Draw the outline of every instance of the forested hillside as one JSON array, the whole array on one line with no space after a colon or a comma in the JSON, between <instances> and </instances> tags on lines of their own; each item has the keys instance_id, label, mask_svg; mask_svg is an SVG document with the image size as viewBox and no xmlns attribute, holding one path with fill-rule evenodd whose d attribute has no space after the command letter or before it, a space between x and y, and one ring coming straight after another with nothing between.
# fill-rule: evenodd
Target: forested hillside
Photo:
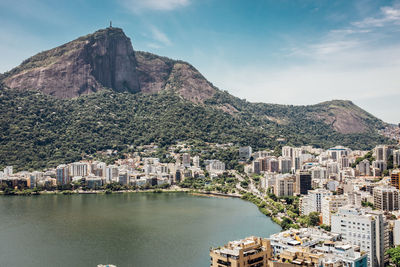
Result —
<instances>
[{"instance_id":1,"label":"forested hillside","mask_svg":"<svg viewBox=\"0 0 400 267\"><path fill-rule=\"evenodd\" d=\"M181 97L173 91L166 90L155 94L132 93L118 93L111 90L107 90L71 99L58 99L39 92L14 90L2 88L0 94L0 169L6 165L13 165L19 169L38 169L79 160L85 155L108 149L115 149L119 151L128 151L128 145L132 149L140 145L154 143L164 147L174 143L178 140L197 140L206 142L221 143L231 142L237 145L250 145L256 148L274 148L280 144L277 139L284 138L290 145L312 145L325 148L340 144L356 149L369 149L379 143L389 142L373 130L355 134L343 134L336 131L328 124L313 117L314 113L327 105L302 107L260 104L252 104L236 98L224 99L229 96L222 92L211 99L205 104L196 104ZM230 105L233 112L223 111L221 107L222 100ZM279 117L283 118L283 122L272 121L270 117Z\"/></svg>"}]
</instances>

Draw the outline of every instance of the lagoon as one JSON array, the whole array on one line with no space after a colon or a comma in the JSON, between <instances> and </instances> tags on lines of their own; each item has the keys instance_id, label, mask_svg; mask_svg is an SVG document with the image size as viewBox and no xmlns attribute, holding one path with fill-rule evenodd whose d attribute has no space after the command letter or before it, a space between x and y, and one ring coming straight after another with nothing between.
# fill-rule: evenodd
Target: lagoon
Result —
<instances>
[{"instance_id":1,"label":"lagoon","mask_svg":"<svg viewBox=\"0 0 400 267\"><path fill-rule=\"evenodd\" d=\"M209 266L209 248L222 245L229 241L253 235L265 237L280 231L280 227L260 212L254 204L239 199L196 196L185 193L125 193L127 194L59 195L17 196L0 196L0 266L9 267L34 266L70 266L95 267L99 264L114 264L118 267L131 266L147 266L202 267Z\"/></svg>"}]
</instances>

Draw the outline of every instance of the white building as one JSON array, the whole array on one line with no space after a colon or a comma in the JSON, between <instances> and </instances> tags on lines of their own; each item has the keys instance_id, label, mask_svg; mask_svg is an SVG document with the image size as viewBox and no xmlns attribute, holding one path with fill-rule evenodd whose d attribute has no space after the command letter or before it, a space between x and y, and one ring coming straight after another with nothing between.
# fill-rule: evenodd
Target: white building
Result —
<instances>
[{"instance_id":1,"label":"white building","mask_svg":"<svg viewBox=\"0 0 400 267\"><path fill-rule=\"evenodd\" d=\"M379 169L380 173L381 173L387 169L387 165L386 161L380 160L375 160L377 161L373 161L373 168Z\"/></svg>"},{"instance_id":2,"label":"white building","mask_svg":"<svg viewBox=\"0 0 400 267\"><path fill-rule=\"evenodd\" d=\"M84 177L88 175L88 167L86 163L80 162L73 162L75 163L71 163L69 167L70 168L69 171L71 177L78 176L80 176Z\"/></svg>"},{"instance_id":3,"label":"white building","mask_svg":"<svg viewBox=\"0 0 400 267\"><path fill-rule=\"evenodd\" d=\"M327 170L328 176L331 174L338 174L339 172L339 163L335 162L329 162L327 165Z\"/></svg>"},{"instance_id":4,"label":"white building","mask_svg":"<svg viewBox=\"0 0 400 267\"><path fill-rule=\"evenodd\" d=\"M311 175L313 180L323 180L327 179L327 169L324 167L319 166L315 166L315 167L310 168Z\"/></svg>"},{"instance_id":5,"label":"white building","mask_svg":"<svg viewBox=\"0 0 400 267\"><path fill-rule=\"evenodd\" d=\"M375 147L374 152L375 159L378 161L383 161L387 162L388 158L392 151L391 150L388 146L384 145L379 145Z\"/></svg>"},{"instance_id":6,"label":"white building","mask_svg":"<svg viewBox=\"0 0 400 267\"><path fill-rule=\"evenodd\" d=\"M6 166L3 171L4 174L3 174L5 177L13 175L13 166Z\"/></svg>"},{"instance_id":7,"label":"white building","mask_svg":"<svg viewBox=\"0 0 400 267\"><path fill-rule=\"evenodd\" d=\"M116 182L118 181L119 171L118 167L114 165L110 165L106 167L106 183Z\"/></svg>"},{"instance_id":8,"label":"white building","mask_svg":"<svg viewBox=\"0 0 400 267\"><path fill-rule=\"evenodd\" d=\"M360 175L370 176L370 163L368 159L365 159L361 161L357 166L357 167L359 171Z\"/></svg>"},{"instance_id":9,"label":"white building","mask_svg":"<svg viewBox=\"0 0 400 267\"><path fill-rule=\"evenodd\" d=\"M331 232L341 234L343 241L348 242L354 246L359 246L361 251L368 253L368 258L369 266L374 267L383 267L387 263L388 259L384 252L389 248L389 238L388 225L382 212L355 208L348 206L339 209L337 214L332 215L331 220L332 223Z\"/></svg>"},{"instance_id":10,"label":"white building","mask_svg":"<svg viewBox=\"0 0 400 267\"><path fill-rule=\"evenodd\" d=\"M222 162L218 160L206 160L205 162L206 166L206 170L212 174L216 174L221 173L225 171L225 163Z\"/></svg>"},{"instance_id":11,"label":"white building","mask_svg":"<svg viewBox=\"0 0 400 267\"><path fill-rule=\"evenodd\" d=\"M200 157L197 155L193 157L193 163L194 167L199 168L200 166Z\"/></svg>"},{"instance_id":12,"label":"white building","mask_svg":"<svg viewBox=\"0 0 400 267\"><path fill-rule=\"evenodd\" d=\"M334 195L331 191L324 189L319 188L319 189L312 190L308 190L308 195L302 197L301 202L301 214L303 215L307 215L312 212L317 212L321 213L322 207L322 200L324 197Z\"/></svg>"},{"instance_id":13,"label":"white building","mask_svg":"<svg viewBox=\"0 0 400 267\"><path fill-rule=\"evenodd\" d=\"M291 171L292 165L292 161L290 157L279 157L279 168L281 173L289 173Z\"/></svg>"}]
</instances>

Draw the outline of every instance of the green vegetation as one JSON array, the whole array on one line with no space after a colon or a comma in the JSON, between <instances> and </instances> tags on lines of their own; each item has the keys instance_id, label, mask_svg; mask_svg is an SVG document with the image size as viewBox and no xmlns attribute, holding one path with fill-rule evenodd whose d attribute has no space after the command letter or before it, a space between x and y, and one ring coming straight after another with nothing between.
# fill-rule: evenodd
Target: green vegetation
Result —
<instances>
[{"instance_id":1,"label":"green vegetation","mask_svg":"<svg viewBox=\"0 0 400 267\"><path fill-rule=\"evenodd\" d=\"M400 246L398 246L394 248L391 248L385 252L390 257L390 261L396 266L400 266Z\"/></svg>"},{"instance_id":2,"label":"green vegetation","mask_svg":"<svg viewBox=\"0 0 400 267\"><path fill-rule=\"evenodd\" d=\"M245 193L242 195L242 199L249 201L258 206L260 211L267 216L270 216L273 221L281 226L284 231L291 228L300 228L297 220L299 215L298 212L298 197L290 197L278 198L274 195L270 194L263 200L255 195L250 193ZM286 216L278 217L278 213L285 213L286 210Z\"/></svg>"},{"instance_id":3,"label":"green vegetation","mask_svg":"<svg viewBox=\"0 0 400 267\"><path fill-rule=\"evenodd\" d=\"M327 231L331 231L331 226L323 224L321 224L320 227L325 230Z\"/></svg>"},{"instance_id":4,"label":"green vegetation","mask_svg":"<svg viewBox=\"0 0 400 267\"><path fill-rule=\"evenodd\" d=\"M361 203L363 207L369 207L374 208L374 207L373 203L366 201L362 201L362 203Z\"/></svg>"},{"instance_id":5,"label":"green vegetation","mask_svg":"<svg viewBox=\"0 0 400 267\"><path fill-rule=\"evenodd\" d=\"M194 177L185 178L185 180L179 184L180 187L185 188L189 188L199 190L203 190L209 192L215 191L226 194L229 193L236 193L235 186L237 182L238 182L234 175L230 174L226 172L211 180L209 177L203 178L192 178Z\"/></svg>"},{"instance_id":6,"label":"green vegetation","mask_svg":"<svg viewBox=\"0 0 400 267\"><path fill-rule=\"evenodd\" d=\"M303 107L265 104L252 104L218 91L214 98L207 101L207 105L200 105L187 101L170 91L150 95L125 93L118 93L107 90L73 99L57 99L37 92L0 89L0 169L9 164L15 166L16 170L37 170L79 160L89 156L104 157L103 151L110 149L118 152L106 157L105 162L111 162L117 158L124 158L124 153L133 152L138 146L154 143L158 145L162 151L179 140L197 143L199 148L207 146L207 143L232 143L236 146L226 150L206 150L201 157L205 159L217 158L226 162L228 168L235 168L241 172L243 167L237 164L237 146L242 145L250 145L255 149L274 148L277 152L282 144L276 138L283 137L292 145L312 145L325 148L339 144L361 149L370 148L378 143L386 143L386 139L374 133L344 135L334 131L326 123L305 117L304 112L317 112L321 107L307 106ZM240 115L231 115L216 108L221 101L232 105L235 109L240 110ZM282 116L290 120L283 124L279 124L266 118Z\"/></svg>"},{"instance_id":7,"label":"green vegetation","mask_svg":"<svg viewBox=\"0 0 400 267\"><path fill-rule=\"evenodd\" d=\"M318 226L320 222L320 217L319 219L320 214L317 212L312 212L308 215L302 215L298 218L298 222L303 226L308 226L306 227L313 226Z\"/></svg>"},{"instance_id":8,"label":"green vegetation","mask_svg":"<svg viewBox=\"0 0 400 267\"><path fill-rule=\"evenodd\" d=\"M369 151L365 156L357 158L355 162L355 163L352 164L353 169L354 168L362 161L366 159L368 159L371 165L372 163L375 159L373 156L373 151Z\"/></svg>"}]
</instances>

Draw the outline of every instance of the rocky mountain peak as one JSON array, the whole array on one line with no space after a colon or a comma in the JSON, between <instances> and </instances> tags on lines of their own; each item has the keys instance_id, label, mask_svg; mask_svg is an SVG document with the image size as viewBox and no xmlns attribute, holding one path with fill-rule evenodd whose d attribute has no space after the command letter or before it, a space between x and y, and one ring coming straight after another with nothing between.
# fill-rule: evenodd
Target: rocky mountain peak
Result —
<instances>
[{"instance_id":1,"label":"rocky mountain peak","mask_svg":"<svg viewBox=\"0 0 400 267\"><path fill-rule=\"evenodd\" d=\"M107 28L95 32L95 33L85 36L50 50L42 52L26 60L19 66L5 74L4 84L11 88L26 90L39 90L47 94L60 98L69 98L98 91L106 87L112 88L117 91L123 91L136 92L140 90L136 68L137 66L134 52L129 38L123 33L122 29L114 28Z\"/></svg>"},{"instance_id":2,"label":"rocky mountain peak","mask_svg":"<svg viewBox=\"0 0 400 267\"><path fill-rule=\"evenodd\" d=\"M26 60L19 66L4 74L2 81L8 88L23 90L38 90L58 98L70 98L98 91L106 88L110 88L118 92L135 92L154 93L163 90L173 90L184 98L196 103L200 103L214 95L216 89L192 66L185 62L173 60L148 53L134 51L130 40L125 34L122 29L109 27L95 32L50 50L42 52Z\"/></svg>"}]
</instances>

